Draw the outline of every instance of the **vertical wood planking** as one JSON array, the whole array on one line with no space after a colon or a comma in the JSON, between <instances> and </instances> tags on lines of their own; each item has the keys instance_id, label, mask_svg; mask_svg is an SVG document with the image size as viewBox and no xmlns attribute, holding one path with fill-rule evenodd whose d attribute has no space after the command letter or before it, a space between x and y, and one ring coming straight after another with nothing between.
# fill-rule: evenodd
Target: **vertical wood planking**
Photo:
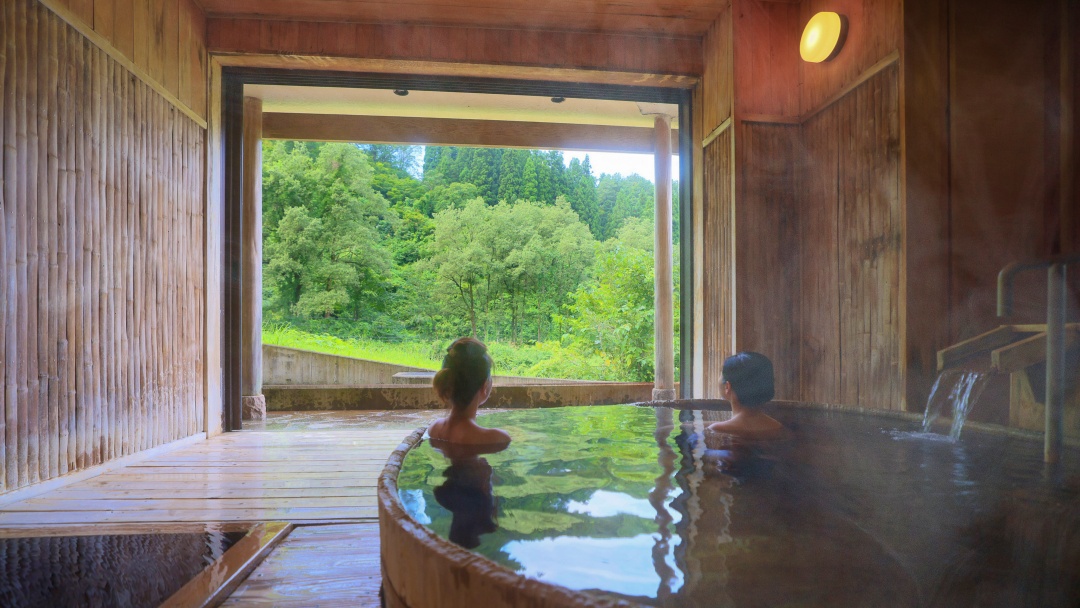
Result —
<instances>
[{"instance_id":1,"label":"vertical wood planking","mask_svg":"<svg viewBox=\"0 0 1080 608\"><path fill-rule=\"evenodd\" d=\"M832 105L808 120L802 127L804 155L798 169L800 316L799 371L800 399L890 409L902 404L900 300L902 211L899 190L899 123L898 68L892 65Z\"/></svg>"},{"instance_id":2,"label":"vertical wood planking","mask_svg":"<svg viewBox=\"0 0 1080 608\"><path fill-rule=\"evenodd\" d=\"M89 114L86 104L86 87L88 67L85 56L86 44L72 38L72 46L75 51L72 63L76 84L73 90L73 113L75 124L75 160L74 164L75 186L73 197L75 246L73 250L75 303L73 352L77 355L75 378L75 426L73 430L76 456L76 468L86 468L86 407L89 400L88 363L88 352L85 286L88 282L86 257L86 229L88 224L85 211L87 206L85 124Z\"/></svg>"},{"instance_id":3,"label":"vertical wood planking","mask_svg":"<svg viewBox=\"0 0 1080 608\"><path fill-rule=\"evenodd\" d=\"M27 384L28 362L28 335L27 331L28 315L27 250L27 220L31 211L28 202L28 162L27 127L27 102L29 98L27 69L28 51L28 38L27 4L21 1L17 6L16 48L24 50L17 55L16 67L17 71L16 94L17 113L16 136L17 187L16 234L17 241L16 258L18 309L8 313L15 314L19 348L15 350L17 364L18 400L15 407L8 409L15 411L14 421L17 427L18 473L18 482L20 486L28 483L28 431L27 422L29 402Z\"/></svg>"},{"instance_id":4,"label":"vertical wood planking","mask_svg":"<svg viewBox=\"0 0 1080 608\"><path fill-rule=\"evenodd\" d=\"M799 291L799 264L797 244L798 208L795 204L794 182L798 128L794 126L740 122L735 134L738 139L736 163L741 181L735 234L737 255L736 260L737 349L761 352L773 360L775 369L776 398L792 399L798 396L798 356L799 316L796 301Z\"/></svg>"},{"instance_id":5,"label":"vertical wood planking","mask_svg":"<svg viewBox=\"0 0 1080 608\"><path fill-rule=\"evenodd\" d=\"M0 8L0 31L4 35L0 44L0 83L3 87L0 97L0 352L7 358L7 297L9 289L7 277L7 206L13 202L8 195L6 174L4 170L4 158L5 134L7 130L6 109L7 97L10 87L7 78L8 45L13 43L9 36L9 3L4 3ZM0 365L0 492L5 491L7 486L6 474L7 470L6 422L5 416L7 403L6 376L6 365Z\"/></svg>"},{"instance_id":6,"label":"vertical wood planking","mask_svg":"<svg viewBox=\"0 0 1080 608\"><path fill-rule=\"evenodd\" d=\"M149 86L36 1L15 0L0 7L0 30L4 35L0 55L0 139L3 149L0 177L0 375L4 389L0 393L0 492L8 491L196 433L203 379L201 313L203 255L203 130Z\"/></svg>"},{"instance_id":7,"label":"vertical wood planking","mask_svg":"<svg viewBox=\"0 0 1080 608\"><path fill-rule=\"evenodd\" d=\"M47 96L47 109L39 114L39 123L47 128L46 153L47 164L45 196L48 211L45 227L41 234L43 254L49 262L46 275L47 295L41 299L46 304L41 313L47 327L45 332L47 352L45 359L47 374L47 387L44 391L47 405L43 421L48 431L48 456L44 462L48 473L43 472L42 477L53 478L59 474L59 366L61 356L59 350L59 322L61 315L63 298L59 286L59 260L60 242L58 228L59 151L58 147L59 123L62 115L58 106L58 62L57 23L55 19L44 19L41 26L42 40L46 41L47 51L44 67Z\"/></svg>"},{"instance_id":8,"label":"vertical wood planking","mask_svg":"<svg viewBox=\"0 0 1080 608\"><path fill-rule=\"evenodd\" d=\"M39 70L39 44L38 11L33 9L27 11L27 37L26 58L27 94L26 111L24 118L27 124L27 152L28 159L27 188L26 249L27 295L28 303L26 314L28 340L23 347L27 352L27 439L29 484L39 482L41 437L40 430L40 381L39 368L40 334L38 330L41 305L39 297L39 236L42 209L39 187L45 181L41 171L40 145L38 115L40 105L39 98Z\"/></svg>"},{"instance_id":9,"label":"vertical wood planking","mask_svg":"<svg viewBox=\"0 0 1080 608\"><path fill-rule=\"evenodd\" d=\"M71 297L69 268L71 253L69 202L72 196L69 185L69 151L71 143L71 111L69 103L69 80L70 66L65 28L55 20L50 20L57 53L57 104L55 113L57 117L57 165L56 198L57 213L56 222L57 237L55 242L57 250L57 299L54 308L57 324L56 338L57 342L57 457L58 475L66 474L71 467L69 447L70 431L68 415L72 398L70 366L71 362L69 331Z\"/></svg>"},{"instance_id":10,"label":"vertical wood planking","mask_svg":"<svg viewBox=\"0 0 1080 608\"><path fill-rule=\"evenodd\" d=\"M800 345L800 382L802 399L825 403L838 401L839 376L841 369L839 332L838 265L837 187L839 143L835 115L829 111L811 119L802 127L806 156L800 167L798 191L805 197L800 231L801 283L800 311L802 323L802 339Z\"/></svg>"},{"instance_id":11,"label":"vertical wood planking","mask_svg":"<svg viewBox=\"0 0 1080 608\"><path fill-rule=\"evenodd\" d=\"M730 127L719 135L704 149L704 240L709 244L704 253L704 319L705 323L704 346L706 352L703 390L705 398L720 398L719 384L723 359L731 354L734 301L733 281L735 268L732 243L734 237L732 188L733 176L732 151L732 130Z\"/></svg>"}]
</instances>

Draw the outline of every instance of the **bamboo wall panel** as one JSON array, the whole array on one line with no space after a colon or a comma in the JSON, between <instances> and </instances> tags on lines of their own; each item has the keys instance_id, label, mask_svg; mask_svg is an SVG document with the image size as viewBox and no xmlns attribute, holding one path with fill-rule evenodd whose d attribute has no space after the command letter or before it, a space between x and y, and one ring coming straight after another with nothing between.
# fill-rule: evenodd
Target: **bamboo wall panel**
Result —
<instances>
[{"instance_id":1,"label":"bamboo wall panel","mask_svg":"<svg viewBox=\"0 0 1080 608\"><path fill-rule=\"evenodd\" d=\"M208 64L206 48L206 16L194 0L41 0L42 4L56 11L84 33L92 32L107 49L129 61L140 74L169 93L184 106L203 120L207 117Z\"/></svg>"},{"instance_id":2,"label":"bamboo wall panel","mask_svg":"<svg viewBox=\"0 0 1080 608\"><path fill-rule=\"evenodd\" d=\"M703 232L706 245L703 249L703 278L704 288L702 318L704 324L703 343L703 397L708 398L720 398L719 386L723 360L732 354L734 321L735 273L734 225L732 129L728 128L720 134L705 148L703 168L704 178Z\"/></svg>"},{"instance_id":3,"label":"bamboo wall panel","mask_svg":"<svg viewBox=\"0 0 1080 608\"><path fill-rule=\"evenodd\" d=\"M699 75L703 69L700 38L689 38L554 31L394 25L216 18L207 20L207 47L211 53L273 54L454 62L610 70L662 74Z\"/></svg>"},{"instance_id":4,"label":"bamboo wall panel","mask_svg":"<svg viewBox=\"0 0 1080 608\"><path fill-rule=\"evenodd\" d=\"M800 378L802 399L896 410L902 403L900 292L903 229L899 183L899 114L898 67L893 65L802 125L805 154L798 176L801 328Z\"/></svg>"},{"instance_id":5,"label":"bamboo wall panel","mask_svg":"<svg viewBox=\"0 0 1080 608\"><path fill-rule=\"evenodd\" d=\"M190 435L201 429L203 324L203 185L204 131L151 88L49 10L31 0L4 2L0 26L6 38L0 65L4 86L2 109L3 172L0 307L3 371L0 490L5 492Z\"/></svg>"},{"instance_id":6,"label":"bamboo wall panel","mask_svg":"<svg viewBox=\"0 0 1080 608\"><path fill-rule=\"evenodd\" d=\"M786 125L739 123L736 128L736 259L736 349L757 351L771 358L775 366L777 399L798 399L799 280L798 211L794 189L798 161L799 127Z\"/></svg>"}]
</instances>

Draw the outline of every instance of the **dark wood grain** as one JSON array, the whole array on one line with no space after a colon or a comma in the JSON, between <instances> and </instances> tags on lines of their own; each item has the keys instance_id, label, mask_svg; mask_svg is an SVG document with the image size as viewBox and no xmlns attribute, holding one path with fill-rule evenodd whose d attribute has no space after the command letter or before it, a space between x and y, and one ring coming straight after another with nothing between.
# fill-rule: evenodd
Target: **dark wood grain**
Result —
<instances>
[{"instance_id":1,"label":"dark wood grain","mask_svg":"<svg viewBox=\"0 0 1080 608\"><path fill-rule=\"evenodd\" d=\"M662 33L647 35L494 29L474 27L441 27L421 25L332 23L320 23L317 30L322 41L319 54L336 57L408 60L455 61L484 64L610 70L659 74L700 75L702 66L700 39L675 37ZM226 18L209 18L207 22L207 47L211 53L239 53L296 55L311 54L311 41L301 38L301 30L309 36L314 25L291 21Z\"/></svg>"}]
</instances>

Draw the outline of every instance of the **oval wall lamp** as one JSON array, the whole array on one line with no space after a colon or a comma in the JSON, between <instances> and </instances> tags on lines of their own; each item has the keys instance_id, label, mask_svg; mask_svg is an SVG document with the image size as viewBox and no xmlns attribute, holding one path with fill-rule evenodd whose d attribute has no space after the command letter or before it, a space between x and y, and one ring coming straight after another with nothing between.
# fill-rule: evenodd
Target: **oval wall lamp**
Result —
<instances>
[{"instance_id":1,"label":"oval wall lamp","mask_svg":"<svg viewBox=\"0 0 1080 608\"><path fill-rule=\"evenodd\" d=\"M800 43L800 55L805 62L818 63L833 59L839 52L843 45L847 34L847 18L834 12L819 12L810 19L804 29Z\"/></svg>"}]
</instances>

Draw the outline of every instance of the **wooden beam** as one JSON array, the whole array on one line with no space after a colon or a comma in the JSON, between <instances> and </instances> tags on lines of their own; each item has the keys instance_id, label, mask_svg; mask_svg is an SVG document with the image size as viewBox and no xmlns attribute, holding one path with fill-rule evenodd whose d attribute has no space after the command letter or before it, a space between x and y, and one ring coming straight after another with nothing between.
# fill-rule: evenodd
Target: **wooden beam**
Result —
<instances>
[{"instance_id":1,"label":"wooden beam","mask_svg":"<svg viewBox=\"0 0 1080 608\"><path fill-rule=\"evenodd\" d=\"M529 29L452 26L448 27L400 24L400 13L395 24L355 23L217 18L207 19L207 48L211 54L300 55L348 58L363 58L515 66L570 68L697 76L701 74L702 57L699 33L687 36L620 34Z\"/></svg>"},{"instance_id":2,"label":"wooden beam","mask_svg":"<svg viewBox=\"0 0 1080 608\"><path fill-rule=\"evenodd\" d=\"M356 142L394 144L454 145L487 147L653 153L654 132L652 128L503 121L310 114L263 113L263 135L264 139ZM672 150L677 150L677 130L672 129Z\"/></svg>"},{"instance_id":3,"label":"wooden beam","mask_svg":"<svg viewBox=\"0 0 1080 608\"><path fill-rule=\"evenodd\" d=\"M996 372L1009 373L1022 370L1034 364L1041 363L1046 360L1047 348L1046 342L1047 334L1043 332L994 350L991 353L991 365ZM1080 324L1073 323L1066 326L1065 333L1065 350L1070 350L1080 345Z\"/></svg>"},{"instance_id":4,"label":"wooden beam","mask_svg":"<svg viewBox=\"0 0 1080 608\"><path fill-rule=\"evenodd\" d=\"M953 367L969 358L1001 348L1009 344L1026 338L1033 334L1045 332L1046 328L1045 324L1033 324L1029 325L1004 325L939 351L937 355L938 371Z\"/></svg>"},{"instance_id":5,"label":"wooden beam","mask_svg":"<svg viewBox=\"0 0 1080 608\"><path fill-rule=\"evenodd\" d=\"M307 55L264 55L236 54L219 50L214 53L212 61L224 67L236 67L349 72L398 75L526 80L583 84L600 84L681 89L692 89L701 81L697 76L666 73L647 73L627 71L543 66L482 64L477 62L455 62L431 60L411 60L376 58L338 57Z\"/></svg>"}]
</instances>

